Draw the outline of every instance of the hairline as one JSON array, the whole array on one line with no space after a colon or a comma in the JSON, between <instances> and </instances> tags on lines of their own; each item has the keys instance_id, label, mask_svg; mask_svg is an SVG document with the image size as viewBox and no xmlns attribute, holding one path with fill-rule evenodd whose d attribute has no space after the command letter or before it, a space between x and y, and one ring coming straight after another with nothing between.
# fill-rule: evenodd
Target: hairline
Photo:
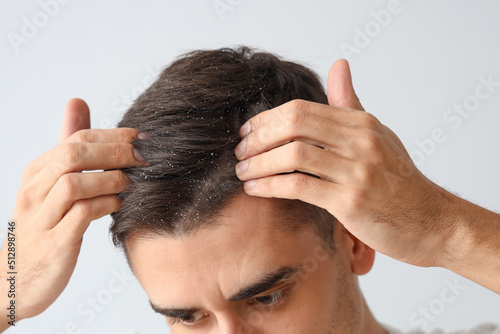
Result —
<instances>
[{"instance_id":1,"label":"hairline","mask_svg":"<svg viewBox=\"0 0 500 334\"><path fill-rule=\"evenodd\" d=\"M228 204L222 208L201 219L209 220L208 222L194 229L187 231L182 231L178 233L170 233L163 229L152 229L147 226L143 226L128 234L121 246L125 255L128 264L133 272L133 267L130 258L127 243L133 239L139 240L141 239L146 240L148 239L153 240L161 238L176 240L183 237L187 237L193 234L207 230L218 228L221 224L217 218L221 217L223 212L238 195L230 197ZM314 223L308 224L297 220L289 215L284 214L283 208L279 205L273 205L271 212L273 224L276 225L281 233L290 234L295 234L306 231L310 231L314 233L319 240L321 248L329 254L335 253L336 246L333 242L328 242L321 236ZM267 200L275 200L278 198L264 198ZM275 201L278 203L284 203L281 201Z\"/></svg>"}]
</instances>

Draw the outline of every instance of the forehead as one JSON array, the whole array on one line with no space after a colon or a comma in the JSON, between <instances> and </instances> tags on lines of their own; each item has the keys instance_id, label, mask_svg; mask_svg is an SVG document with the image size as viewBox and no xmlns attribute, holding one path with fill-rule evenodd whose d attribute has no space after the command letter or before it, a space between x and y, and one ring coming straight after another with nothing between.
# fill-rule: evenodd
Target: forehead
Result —
<instances>
[{"instance_id":1,"label":"forehead","mask_svg":"<svg viewBox=\"0 0 500 334\"><path fill-rule=\"evenodd\" d=\"M281 267L299 265L306 257L310 256L320 244L317 235L308 230L297 232L288 232L276 227L279 222L273 213L273 201L264 198L252 197L242 193L224 209L216 227L200 230L193 234L174 239L167 237L156 237L151 239L135 238L127 242L129 257L135 274L153 302L167 301L172 304L190 306L199 304L200 299L204 296L211 300L228 297L242 286L259 278L263 273L272 272Z\"/></svg>"}]
</instances>

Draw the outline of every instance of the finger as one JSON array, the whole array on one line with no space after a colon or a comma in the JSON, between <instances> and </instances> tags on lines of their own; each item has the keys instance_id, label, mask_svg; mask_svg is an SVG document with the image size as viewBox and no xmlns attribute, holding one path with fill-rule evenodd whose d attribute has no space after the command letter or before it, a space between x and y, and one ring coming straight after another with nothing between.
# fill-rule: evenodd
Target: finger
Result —
<instances>
[{"instance_id":1,"label":"finger","mask_svg":"<svg viewBox=\"0 0 500 334\"><path fill-rule=\"evenodd\" d=\"M73 134L64 141L68 143L75 142L98 143L131 143L135 138L144 139L145 135L141 134L137 129L131 128L117 128L115 129L87 129L78 131Z\"/></svg>"},{"instance_id":2,"label":"finger","mask_svg":"<svg viewBox=\"0 0 500 334\"><path fill-rule=\"evenodd\" d=\"M148 164L135 150L132 144L118 143L65 143L58 146L46 159L46 163L41 170L27 181L28 183L22 186L32 190L31 198L33 202L43 202L48 193L56 183L64 174L93 170L104 170L115 169L139 166L144 166Z\"/></svg>"},{"instance_id":3,"label":"finger","mask_svg":"<svg viewBox=\"0 0 500 334\"><path fill-rule=\"evenodd\" d=\"M244 182L244 190L249 195L270 198L297 199L324 208L328 208L339 209L348 204L347 200L349 197L346 186L329 182L300 173L290 173L292 174L276 175L252 180ZM335 196L335 194L343 194L340 196Z\"/></svg>"},{"instance_id":4,"label":"finger","mask_svg":"<svg viewBox=\"0 0 500 334\"><path fill-rule=\"evenodd\" d=\"M359 110L364 110L354 90L349 63L344 59L338 59L332 66L329 72L327 82L327 91L329 106L353 108ZM410 156L404 147L404 146L400 140L391 129L381 124L380 124L389 135L397 144L405 156Z\"/></svg>"},{"instance_id":5,"label":"finger","mask_svg":"<svg viewBox=\"0 0 500 334\"><path fill-rule=\"evenodd\" d=\"M79 130L86 129L90 129L90 112L88 106L84 100L77 98L73 98L67 102L64 113L60 136L60 142L64 141L68 137L74 133Z\"/></svg>"},{"instance_id":6,"label":"finger","mask_svg":"<svg viewBox=\"0 0 500 334\"><path fill-rule=\"evenodd\" d=\"M53 169L53 173L58 178L67 173L93 170L122 168L135 166L144 165L144 158L137 152L132 144L126 143L93 143L76 142L72 143L65 143L58 146L54 152L52 166L48 165L43 169Z\"/></svg>"},{"instance_id":7,"label":"finger","mask_svg":"<svg viewBox=\"0 0 500 334\"><path fill-rule=\"evenodd\" d=\"M348 61L344 59L338 59L332 66L329 72L327 82L327 92L329 104L330 106L352 108L359 110L364 110L356 94L353 86L351 73ZM405 156L409 157L409 155L401 141L393 131L384 125L379 124L397 144Z\"/></svg>"},{"instance_id":8,"label":"finger","mask_svg":"<svg viewBox=\"0 0 500 334\"><path fill-rule=\"evenodd\" d=\"M45 217L44 223L40 222L43 228L52 228L60 221L75 202L79 200L88 199L105 195L116 194L125 191L127 186L130 182L122 171L117 170L91 173L71 173L63 175L49 192L41 208L41 217Z\"/></svg>"},{"instance_id":9,"label":"finger","mask_svg":"<svg viewBox=\"0 0 500 334\"><path fill-rule=\"evenodd\" d=\"M351 73L348 61L344 59L338 59L331 67L328 75L327 84L327 93L329 105L337 107L342 107L353 108L359 110L364 110L353 88Z\"/></svg>"},{"instance_id":10,"label":"finger","mask_svg":"<svg viewBox=\"0 0 500 334\"><path fill-rule=\"evenodd\" d=\"M295 141L240 162L236 166L236 172L238 177L243 181L265 177L281 173L290 173L295 171L299 171L317 176L326 181L344 184L352 175L356 168L355 162L349 160L325 149L299 141Z\"/></svg>"},{"instance_id":11,"label":"finger","mask_svg":"<svg viewBox=\"0 0 500 334\"><path fill-rule=\"evenodd\" d=\"M303 100L297 99L285 103L276 107L262 112L256 115L243 124L239 131L239 135L243 138L259 128L264 127L268 127L271 131L288 125L293 118L299 116L294 114L302 112L323 117L342 124L349 125L360 126L378 130L382 125L375 116L364 111L346 107L340 108Z\"/></svg>"},{"instance_id":12,"label":"finger","mask_svg":"<svg viewBox=\"0 0 500 334\"><path fill-rule=\"evenodd\" d=\"M62 236L62 239L69 244L76 244L81 242L83 235L87 229L91 221L95 220L112 213L118 211L121 205L121 200L115 195L106 195L102 196L96 197L90 199L86 199L75 202L59 224L53 229L56 234Z\"/></svg>"},{"instance_id":13,"label":"finger","mask_svg":"<svg viewBox=\"0 0 500 334\"><path fill-rule=\"evenodd\" d=\"M353 148L357 143L353 141L354 138L365 137L367 132L372 132L370 128L361 127L356 124L347 125L316 114L288 108L274 114L274 118L266 121L267 116L259 119L252 120L256 126L235 148L235 154L238 159L243 160L287 143L293 140L299 140L317 146L330 149L347 158L354 158L354 154L359 154L359 150ZM376 127L380 125L374 124L369 127ZM359 112L365 115L370 115L364 112Z\"/></svg>"},{"instance_id":14,"label":"finger","mask_svg":"<svg viewBox=\"0 0 500 334\"><path fill-rule=\"evenodd\" d=\"M274 128L279 128L285 126L287 119L293 118L295 113L302 112L308 113L332 119L333 120L344 123L352 123L354 119L353 117L354 109L337 108L319 103L299 99L295 99L271 109L259 113L247 121L240 129L239 133L240 137L245 137L250 133L255 130L262 127L271 125Z\"/></svg>"},{"instance_id":15,"label":"finger","mask_svg":"<svg viewBox=\"0 0 500 334\"><path fill-rule=\"evenodd\" d=\"M130 128L118 128L116 129L98 130L94 129L90 130L82 130L78 131L67 138L58 146L46 152L29 164L26 168L23 174L23 178L29 178L33 175L38 174L43 167L54 161L58 158L57 153L61 150L60 146L66 143L75 143L79 142L90 143L131 143L136 138L145 138L136 129Z\"/></svg>"}]
</instances>

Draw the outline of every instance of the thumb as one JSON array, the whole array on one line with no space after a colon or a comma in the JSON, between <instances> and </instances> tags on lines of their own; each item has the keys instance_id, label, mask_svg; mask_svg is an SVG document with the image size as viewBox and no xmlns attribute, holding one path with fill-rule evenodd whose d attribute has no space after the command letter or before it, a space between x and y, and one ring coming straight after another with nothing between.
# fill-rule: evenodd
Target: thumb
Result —
<instances>
[{"instance_id":1,"label":"thumb","mask_svg":"<svg viewBox=\"0 0 500 334\"><path fill-rule=\"evenodd\" d=\"M85 129L90 129L90 113L89 108L85 101L81 99L77 98L73 98L66 103L60 136L60 142L64 141L68 137L74 133L80 130Z\"/></svg>"},{"instance_id":2,"label":"thumb","mask_svg":"<svg viewBox=\"0 0 500 334\"><path fill-rule=\"evenodd\" d=\"M327 84L327 93L329 105L337 107L351 108L365 111L364 110L355 92L353 87L350 69L348 61L344 59L338 59L331 67L328 75Z\"/></svg>"}]
</instances>

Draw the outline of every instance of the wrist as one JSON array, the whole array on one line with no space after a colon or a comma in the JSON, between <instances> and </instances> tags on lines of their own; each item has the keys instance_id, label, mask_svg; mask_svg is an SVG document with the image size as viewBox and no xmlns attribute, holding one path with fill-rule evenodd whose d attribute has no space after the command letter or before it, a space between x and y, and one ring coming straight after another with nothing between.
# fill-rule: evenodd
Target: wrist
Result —
<instances>
[{"instance_id":1,"label":"wrist","mask_svg":"<svg viewBox=\"0 0 500 334\"><path fill-rule=\"evenodd\" d=\"M466 264L467 256L474 247L475 239L474 233L470 229L470 214L466 209L466 201L449 192L442 188L440 192L445 199L447 203L442 210L441 215L438 219L442 222L443 230L443 236L442 245L438 253L439 255L436 262L436 266L455 271L454 268Z\"/></svg>"},{"instance_id":2,"label":"wrist","mask_svg":"<svg viewBox=\"0 0 500 334\"><path fill-rule=\"evenodd\" d=\"M495 277L488 277L488 272L494 273L500 271L500 262L498 240L500 240L500 215L465 200L441 188L442 195L449 201L440 218L446 231L442 249L437 259L436 266L443 267L493 290L498 289L493 282Z\"/></svg>"}]
</instances>

